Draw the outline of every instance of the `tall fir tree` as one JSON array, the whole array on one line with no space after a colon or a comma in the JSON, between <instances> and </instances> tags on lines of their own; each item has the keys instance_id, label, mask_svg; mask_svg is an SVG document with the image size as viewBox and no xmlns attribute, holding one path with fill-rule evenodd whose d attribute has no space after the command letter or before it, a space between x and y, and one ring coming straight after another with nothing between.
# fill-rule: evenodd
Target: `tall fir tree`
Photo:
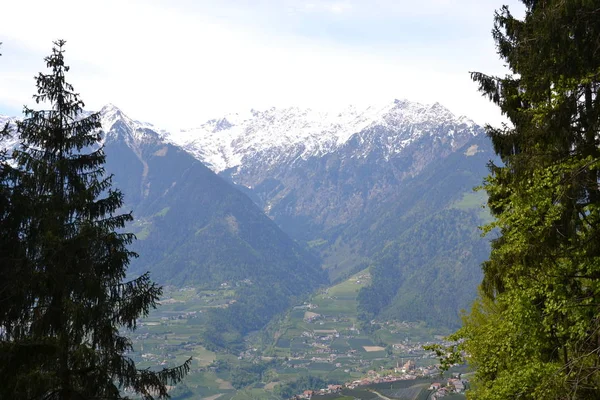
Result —
<instances>
[{"instance_id":1,"label":"tall fir tree","mask_svg":"<svg viewBox=\"0 0 600 400\"><path fill-rule=\"evenodd\" d=\"M178 367L155 372L147 369L138 370L128 354L132 349L132 342L119 330L135 328L137 318L145 316L155 305L162 291L145 275L124 283L129 260L137 255L126 248L135 236L121 232L133 215L117 213L123 202L122 192L111 188L111 179L104 170L105 155L101 147L100 115L83 113L84 104L64 77L69 68L64 62L64 41L56 41L51 55L44 60L51 73L37 76L36 103L48 106L48 110L35 111L26 107L24 120L16 123L16 133L22 141L13 156L16 168L4 163L1 170L3 197L1 219L0 316L0 399L119 399L134 394L146 399L168 397L167 386L181 381L189 369L190 360Z\"/></svg>"},{"instance_id":2,"label":"tall fir tree","mask_svg":"<svg viewBox=\"0 0 600 400\"><path fill-rule=\"evenodd\" d=\"M488 206L497 220L485 229L501 233L493 242L490 258L483 266L484 274L480 297L455 338L465 339L461 346L477 371L469 399L600 399L600 142L599 132L600 124L600 2L583 0L524 0L525 19L515 18L506 6L496 13L493 34L499 54L511 71L506 77L494 77L479 73L471 74L485 96L498 105L512 123L501 128L488 127L487 132L503 164L490 166L491 173L484 186L489 196Z\"/></svg>"}]
</instances>

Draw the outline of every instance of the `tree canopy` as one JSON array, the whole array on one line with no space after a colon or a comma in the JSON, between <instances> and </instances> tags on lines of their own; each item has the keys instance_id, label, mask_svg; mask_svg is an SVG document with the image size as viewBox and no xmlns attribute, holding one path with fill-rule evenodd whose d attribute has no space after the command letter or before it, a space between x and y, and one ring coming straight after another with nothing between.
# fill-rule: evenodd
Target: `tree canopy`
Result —
<instances>
[{"instance_id":1,"label":"tree canopy","mask_svg":"<svg viewBox=\"0 0 600 400\"><path fill-rule=\"evenodd\" d=\"M83 112L84 103L64 77L69 70L64 61L64 41L56 41L51 54L45 60L50 73L37 75L36 103L49 108L42 110L24 109L25 119L16 123L16 134L20 139L20 145L14 153L11 165L3 160L0 169L0 365L0 398L23 399L125 399L130 392L147 399L168 397L167 385L179 382L189 369L189 361L177 368L159 371L139 370L127 353L132 350L132 343L120 330L135 328L137 318L146 315L156 304L162 290L152 282L147 274L126 282L126 272L130 259L138 255L126 249L135 236L122 230L133 215L117 213L123 204L123 193L111 188L111 177L104 173L105 154L101 145L100 116Z\"/></svg>"},{"instance_id":2,"label":"tree canopy","mask_svg":"<svg viewBox=\"0 0 600 400\"><path fill-rule=\"evenodd\" d=\"M524 19L515 18L506 5L496 12L493 33L499 55L511 71L506 77L496 77L478 73L472 74L482 93L499 106L511 122L499 128L486 127L502 165L489 164L491 173L483 185L489 196L488 206L497 220L485 228L487 232L494 230L501 235L493 240L490 258L483 264L484 276L480 297L464 320L463 327L454 337L465 339L461 346L476 370L476 377L470 399L587 399L600 398L600 261L600 152L599 147L600 102L598 98L600 83L600 2L585 0L523 0L525 11Z\"/></svg>"}]
</instances>

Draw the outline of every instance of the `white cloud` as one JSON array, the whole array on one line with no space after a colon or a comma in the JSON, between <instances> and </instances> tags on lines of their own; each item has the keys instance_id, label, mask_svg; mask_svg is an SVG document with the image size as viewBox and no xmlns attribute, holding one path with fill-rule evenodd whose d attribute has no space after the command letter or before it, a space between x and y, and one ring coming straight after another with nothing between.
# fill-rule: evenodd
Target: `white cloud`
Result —
<instances>
[{"instance_id":1,"label":"white cloud","mask_svg":"<svg viewBox=\"0 0 600 400\"><path fill-rule=\"evenodd\" d=\"M355 23L360 24L360 13L366 10L395 12L399 10L414 16L427 11L415 7L413 2L395 2L382 0L345 2L258 2L242 9L224 1L218 8L208 3L127 2L112 0L93 3L73 0L41 1L21 1L3 5L3 15L8 15L0 26L0 41L4 42L0 67L0 103L14 108L29 102L34 91L32 77L44 67L42 58L49 53L52 39L63 38L67 39L66 60L72 67L71 80L90 108L98 108L109 102L117 104L132 116L164 126L195 126L205 119L233 110L292 105L326 108L351 103L363 103L404 98L425 102L440 102L459 114L466 114L478 121L498 120L498 112L478 95L466 72L470 69L499 70L489 33L491 25L475 35L468 43L455 43L456 49L443 48L432 38L420 38L428 32L414 32L414 38L397 38L401 45L390 45L390 37L382 38L383 45L376 41L356 44L351 37L344 41L311 35L311 19L301 29L275 32L288 8L302 6L304 10L324 8L340 16L351 10ZM446 0L424 0L423 7L449 7ZM464 13L476 12L468 7L477 7L475 0L464 0ZM376 29L365 22L361 29ZM488 49L482 53L477 46Z\"/></svg>"}]
</instances>

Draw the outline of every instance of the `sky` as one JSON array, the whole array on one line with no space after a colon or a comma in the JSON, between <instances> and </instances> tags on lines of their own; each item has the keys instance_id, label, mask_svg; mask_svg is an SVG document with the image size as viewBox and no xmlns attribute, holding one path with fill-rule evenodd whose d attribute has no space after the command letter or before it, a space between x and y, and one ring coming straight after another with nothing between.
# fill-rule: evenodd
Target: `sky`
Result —
<instances>
[{"instance_id":1,"label":"sky","mask_svg":"<svg viewBox=\"0 0 600 400\"><path fill-rule=\"evenodd\" d=\"M0 29L0 115L20 115L23 105L34 106L35 76L45 69L44 57L50 54L53 40L66 39L65 60L71 67L68 78L90 110L99 110L104 104L115 104L131 117L165 128L190 128L230 112L294 106L332 111L350 105L380 104L402 99L426 103L439 102L458 115L465 115L479 123L499 124L503 119L497 108L478 93L476 84L470 80L469 70L504 76L507 71L497 55L491 33L494 11L507 3L517 16L524 7L516 0L122 0L87 1L77 0L20 0L3 2Z\"/></svg>"}]
</instances>

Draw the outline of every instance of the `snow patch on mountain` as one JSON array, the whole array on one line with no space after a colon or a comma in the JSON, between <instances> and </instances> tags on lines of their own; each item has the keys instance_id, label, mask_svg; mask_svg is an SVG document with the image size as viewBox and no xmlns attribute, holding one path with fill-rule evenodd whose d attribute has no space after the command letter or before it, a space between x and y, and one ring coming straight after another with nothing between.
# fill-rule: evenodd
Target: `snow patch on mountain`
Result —
<instances>
[{"instance_id":1,"label":"snow patch on mountain","mask_svg":"<svg viewBox=\"0 0 600 400\"><path fill-rule=\"evenodd\" d=\"M183 148L216 172L232 168L248 168L259 167L265 169L280 164L286 164L339 151L344 146L355 146L351 157L365 158L374 151L378 151L383 160L387 160L424 135L438 135L439 140L449 140L451 144L457 135L477 135L482 129L465 116L457 117L439 103L430 105L401 100L362 107L350 106L334 111L320 111L299 107L271 108L263 111L253 110L242 113L231 113L205 122L198 127L170 132L160 129L149 123L132 119L112 103L105 106L100 110L101 127L105 134L102 141L122 140L131 148L138 148L140 143L150 140L166 141ZM4 147L13 148L18 142L14 137L3 143ZM12 118L0 116L0 124Z\"/></svg>"},{"instance_id":2,"label":"snow patch on mountain","mask_svg":"<svg viewBox=\"0 0 600 400\"><path fill-rule=\"evenodd\" d=\"M136 146L141 142L147 140L164 139L169 135L166 131L155 127L150 123L138 121L127 116L124 112L114 105L109 104L100 109L100 116L101 128L104 133L102 139L102 143L107 141L123 139L129 146ZM6 123L10 123L10 127L11 135L3 140L0 139L2 148L11 149L16 147L19 140L16 134L16 127L14 122L22 118L11 117L0 115L0 129L4 127ZM85 118L93 113L89 111L83 111L78 118Z\"/></svg>"},{"instance_id":3,"label":"snow patch on mountain","mask_svg":"<svg viewBox=\"0 0 600 400\"><path fill-rule=\"evenodd\" d=\"M238 113L228 114L220 118L210 120L196 128L177 131L167 136L169 140L185 149L217 172L244 165L245 161L261 156L261 163L274 164L299 158L306 159L334 152L347 143L354 136L360 134L359 142L369 141L369 132L373 132L377 126L397 136L387 138L386 154L395 154L419 137L429 132L437 131L440 126L452 126L447 130L451 136L458 132L470 131L472 135L478 134L474 122L465 117L457 118L447 109L438 103L426 105L405 100L396 100L386 104L363 107L350 106L338 111L326 112L295 107L283 108L273 108L263 111L252 110L248 113ZM357 157L366 155L364 150Z\"/></svg>"},{"instance_id":4,"label":"snow patch on mountain","mask_svg":"<svg viewBox=\"0 0 600 400\"><path fill-rule=\"evenodd\" d=\"M106 104L100 111L100 118L102 129L105 132L104 141L116 140L120 138L124 140L129 146L135 146L142 141L156 139L163 139L168 135L166 131L157 128L150 123L135 120L126 115L121 109L112 104Z\"/></svg>"}]
</instances>

